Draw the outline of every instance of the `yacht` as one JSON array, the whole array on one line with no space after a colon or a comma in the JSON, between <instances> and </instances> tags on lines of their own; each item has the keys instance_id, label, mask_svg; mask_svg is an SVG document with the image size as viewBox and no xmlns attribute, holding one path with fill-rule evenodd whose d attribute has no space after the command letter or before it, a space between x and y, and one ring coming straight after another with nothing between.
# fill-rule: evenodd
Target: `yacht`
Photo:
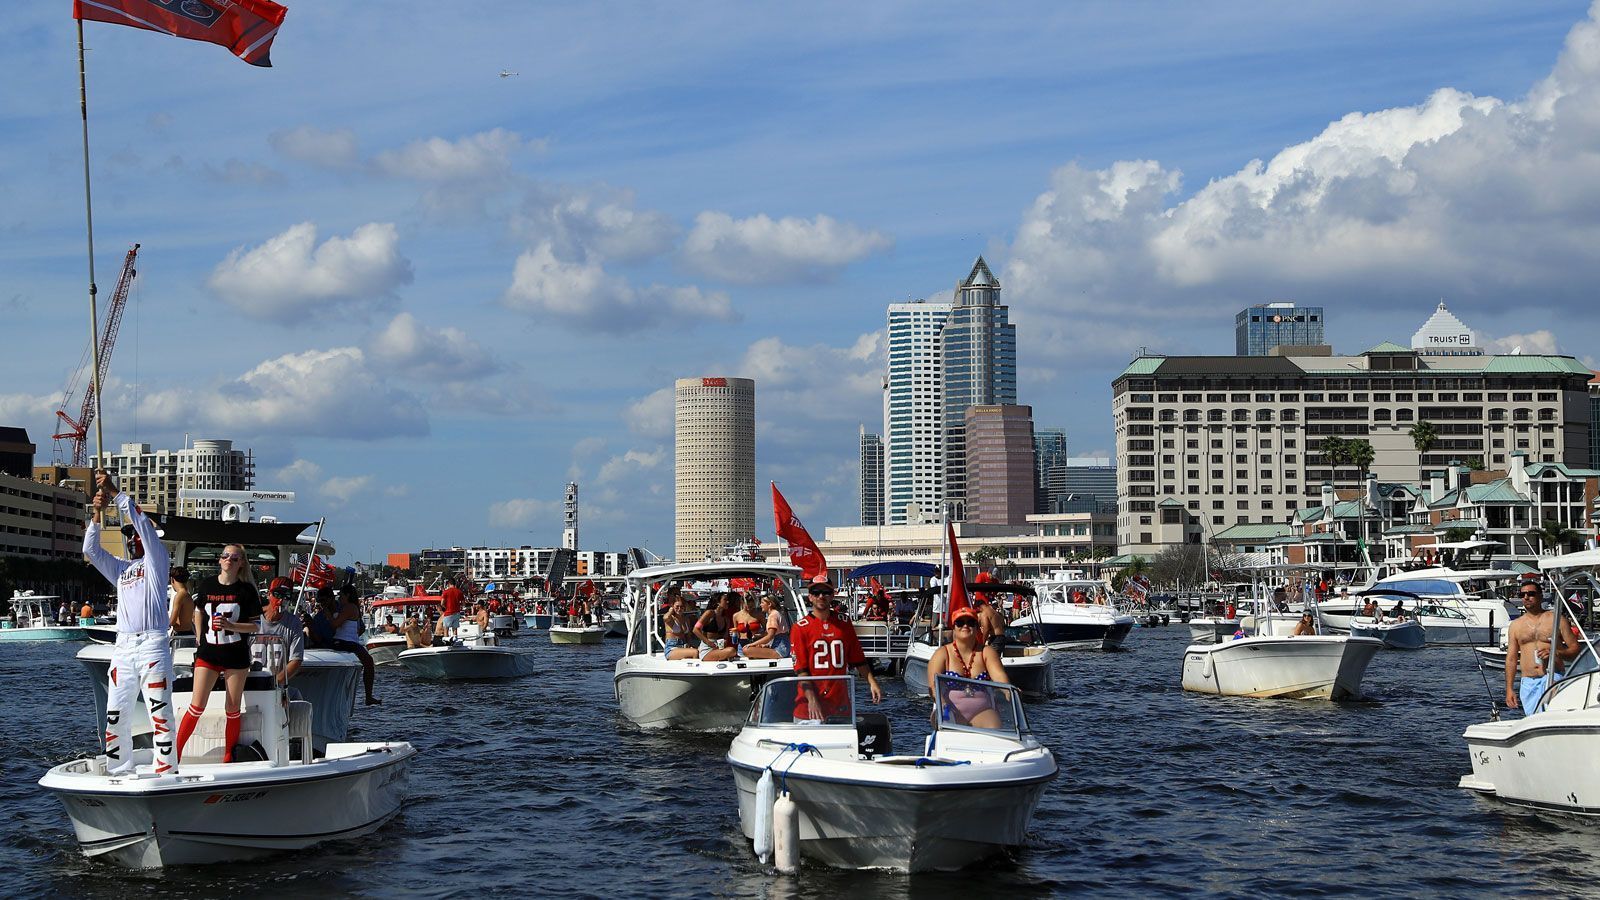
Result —
<instances>
[{"instance_id":1,"label":"yacht","mask_svg":"<svg viewBox=\"0 0 1600 900\"><path fill-rule=\"evenodd\" d=\"M1359 615L1368 595L1376 595L1386 614L1395 600L1406 599L1407 614L1415 616L1426 631L1428 645L1498 645L1508 622L1520 612L1511 593L1520 575L1511 571L1494 569L1460 570L1435 568L1392 573L1369 588L1346 598L1338 597L1325 599L1318 604L1319 618L1325 630L1334 633L1348 633L1351 618ZM1391 605L1384 606L1386 596Z\"/></svg>"},{"instance_id":2,"label":"yacht","mask_svg":"<svg viewBox=\"0 0 1600 900\"><path fill-rule=\"evenodd\" d=\"M1013 625L1027 627L1036 625L1046 645L1055 650L1114 650L1121 647L1135 625L1133 617L1119 611L1107 601L1104 583L1071 570L1060 570L1032 583L1036 597L1028 614L1013 621Z\"/></svg>"},{"instance_id":3,"label":"yacht","mask_svg":"<svg viewBox=\"0 0 1600 900\"><path fill-rule=\"evenodd\" d=\"M766 681L793 673L793 661L786 657L774 659L735 659L709 663L698 658L667 660L661 627L662 605L666 590L676 584L688 592L694 585L725 586L731 579L746 578L775 590L791 621L796 621L801 609L792 586L802 577L798 567L776 562L724 560L656 565L629 572L624 604L629 619L625 652L614 666L614 689L622 714L636 726L647 729L729 730L738 728L745 718L756 690Z\"/></svg>"},{"instance_id":4,"label":"yacht","mask_svg":"<svg viewBox=\"0 0 1600 900\"><path fill-rule=\"evenodd\" d=\"M766 683L725 757L733 771L742 833L753 840L763 828L771 834L774 798L774 780L796 809L798 853L834 867L917 872L958 869L1023 845L1038 800L1059 769L1052 753L1031 735L1017 691L1013 686L946 676L938 684L942 695L959 694L964 701L936 719L931 733L915 743L911 753L896 756L886 717L855 714L852 676L784 677ZM822 716L798 703L808 689L836 698Z\"/></svg>"},{"instance_id":5,"label":"yacht","mask_svg":"<svg viewBox=\"0 0 1600 900\"><path fill-rule=\"evenodd\" d=\"M31 591L14 592L10 600L10 614L0 619L0 641L33 642L56 641L80 641L90 639L86 624L92 624L92 620L81 621L73 615L68 622L55 623L50 617L50 611L62 600L58 596L38 594Z\"/></svg>"}]
</instances>

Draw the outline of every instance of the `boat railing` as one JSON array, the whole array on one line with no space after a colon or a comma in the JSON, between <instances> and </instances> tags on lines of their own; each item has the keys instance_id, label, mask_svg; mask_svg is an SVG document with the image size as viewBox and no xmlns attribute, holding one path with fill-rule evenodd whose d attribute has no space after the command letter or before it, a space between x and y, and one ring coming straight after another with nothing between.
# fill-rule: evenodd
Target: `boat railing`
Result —
<instances>
[{"instance_id":1,"label":"boat railing","mask_svg":"<svg viewBox=\"0 0 1600 900\"><path fill-rule=\"evenodd\" d=\"M1030 731L1017 687L1007 684L945 674L938 677L935 717L936 729L940 731L961 731L1001 735L1017 739Z\"/></svg>"},{"instance_id":2,"label":"boat railing","mask_svg":"<svg viewBox=\"0 0 1600 900\"><path fill-rule=\"evenodd\" d=\"M864 620L856 623L858 639L865 655L871 659L902 659L906 657L912 640L912 626L893 621L873 620ZM870 625L875 623L884 626L881 630L874 628L862 629L862 625Z\"/></svg>"},{"instance_id":3,"label":"boat railing","mask_svg":"<svg viewBox=\"0 0 1600 900\"><path fill-rule=\"evenodd\" d=\"M765 683L752 706L749 720L751 724L771 727L831 725L855 727L854 703L855 679L853 675L832 676L789 676L773 679Z\"/></svg>"}]
</instances>

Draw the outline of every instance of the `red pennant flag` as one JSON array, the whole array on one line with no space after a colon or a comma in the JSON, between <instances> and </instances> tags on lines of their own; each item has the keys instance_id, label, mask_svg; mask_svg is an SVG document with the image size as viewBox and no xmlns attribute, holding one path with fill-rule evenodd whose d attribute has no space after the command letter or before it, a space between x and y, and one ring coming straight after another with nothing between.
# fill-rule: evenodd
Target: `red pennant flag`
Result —
<instances>
[{"instance_id":1,"label":"red pennant flag","mask_svg":"<svg viewBox=\"0 0 1600 900\"><path fill-rule=\"evenodd\" d=\"M270 47L286 15L286 8L269 0L74 0L73 15L76 19L105 22L150 30L182 38L213 43L226 47L238 57L252 65L270 67Z\"/></svg>"},{"instance_id":2,"label":"red pennant flag","mask_svg":"<svg viewBox=\"0 0 1600 900\"><path fill-rule=\"evenodd\" d=\"M825 559L814 541L796 516L773 482L772 489L776 534L789 543L789 555L792 563L801 569L803 577L808 581L827 578L827 568Z\"/></svg>"},{"instance_id":3,"label":"red pennant flag","mask_svg":"<svg viewBox=\"0 0 1600 900\"><path fill-rule=\"evenodd\" d=\"M948 582L948 609L946 622L953 625L958 612L973 613L967 595L963 563L954 532L953 523L947 523L948 538L951 560Z\"/></svg>"},{"instance_id":4,"label":"red pennant flag","mask_svg":"<svg viewBox=\"0 0 1600 900\"><path fill-rule=\"evenodd\" d=\"M592 597L596 592L597 589L595 584L592 579L588 579L580 586L579 591L586 596Z\"/></svg>"}]
</instances>

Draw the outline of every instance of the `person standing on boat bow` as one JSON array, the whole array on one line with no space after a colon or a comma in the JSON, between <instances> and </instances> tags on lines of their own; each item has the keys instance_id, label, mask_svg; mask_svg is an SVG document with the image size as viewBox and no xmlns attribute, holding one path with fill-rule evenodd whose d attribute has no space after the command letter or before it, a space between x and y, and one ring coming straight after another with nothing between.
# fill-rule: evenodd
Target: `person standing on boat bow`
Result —
<instances>
[{"instance_id":1,"label":"person standing on boat bow","mask_svg":"<svg viewBox=\"0 0 1600 900\"><path fill-rule=\"evenodd\" d=\"M1546 689L1561 678L1565 664L1578 656L1581 647L1570 629L1558 627L1554 619L1561 616L1559 600L1555 609L1546 609L1541 585L1536 580L1522 583L1518 593L1524 604L1525 613L1512 621L1508 627L1508 646L1505 666L1506 706L1512 709L1522 707L1525 716L1533 714L1535 706ZM1560 632L1555 661L1550 660L1553 632ZM1520 667L1521 685L1515 685L1515 677Z\"/></svg>"},{"instance_id":2,"label":"person standing on boat bow","mask_svg":"<svg viewBox=\"0 0 1600 900\"><path fill-rule=\"evenodd\" d=\"M851 623L833 611L835 588L828 582L815 582L808 587L808 596L812 606L812 613L795 623L789 632L795 674L802 676L823 676L846 675L852 667L866 680L873 704L881 702L882 692ZM801 682L795 710L795 719L825 719L831 711L847 709L849 704L841 682Z\"/></svg>"},{"instance_id":3,"label":"person standing on boat bow","mask_svg":"<svg viewBox=\"0 0 1600 900\"><path fill-rule=\"evenodd\" d=\"M99 517L92 517L84 532L83 552L91 564L116 588L118 604L117 634L109 669L105 737L106 761L111 774L129 774L134 768L130 721L126 717L142 688L153 729L154 774L177 774L171 723L173 669L167 633L169 622L167 592L171 559L152 520L117 485L107 470L96 470L93 506L97 514L113 502L122 517L127 558L116 557L101 547Z\"/></svg>"},{"instance_id":4,"label":"person standing on boat bow","mask_svg":"<svg viewBox=\"0 0 1600 900\"><path fill-rule=\"evenodd\" d=\"M177 750L180 761L187 742L207 707L211 692L220 676L225 687L225 736L223 762L230 762L242 728L243 693L252 662L250 636L258 631L262 608L259 592L249 580L245 551L240 544L227 544L218 558L219 573L203 579L194 592L194 630L197 640L190 705L181 718L178 731Z\"/></svg>"}]
</instances>

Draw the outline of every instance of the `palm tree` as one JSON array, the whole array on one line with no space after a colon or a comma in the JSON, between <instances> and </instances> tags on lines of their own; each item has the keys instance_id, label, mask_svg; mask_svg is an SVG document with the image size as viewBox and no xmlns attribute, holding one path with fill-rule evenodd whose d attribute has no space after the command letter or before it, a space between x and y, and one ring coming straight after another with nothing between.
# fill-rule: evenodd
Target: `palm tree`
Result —
<instances>
[{"instance_id":1,"label":"palm tree","mask_svg":"<svg viewBox=\"0 0 1600 900\"><path fill-rule=\"evenodd\" d=\"M1558 520L1550 519L1545 519L1540 528L1530 529L1526 535L1534 542L1536 547L1541 550L1547 545L1555 552L1559 553L1562 548L1569 547L1577 542L1581 536Z\"/></svg>"},{"instance_id":2,"label":"palm tree","mask_svg":"<svg viewBox=\"0 0 1600 900\"><path fill-rule=\"evenodd\" d=\"M1419 454L1428 453L1436 443L1438 438L1436 430L1428 421L1418 420L1408 432Z\"/></svg>"}]
</instances>

